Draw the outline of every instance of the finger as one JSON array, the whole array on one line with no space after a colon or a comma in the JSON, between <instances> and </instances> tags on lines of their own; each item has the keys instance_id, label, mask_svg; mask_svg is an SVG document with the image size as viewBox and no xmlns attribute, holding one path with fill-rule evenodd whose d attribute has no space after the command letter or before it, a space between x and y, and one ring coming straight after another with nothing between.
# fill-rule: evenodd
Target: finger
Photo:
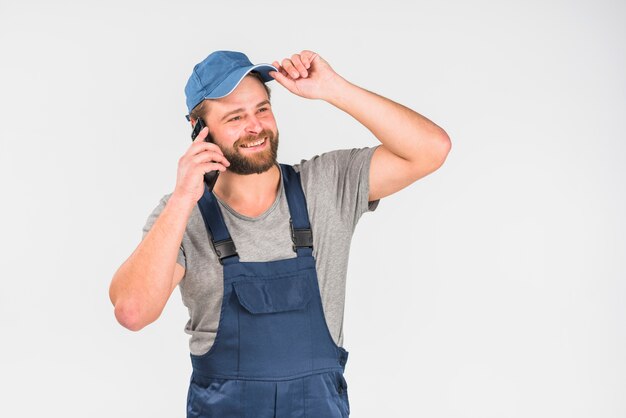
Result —
<instances>
[{"instance_id":1,"label":"finger","mask_svg":"<svg viewBox=\"0 0 626 418\"><path fill-rule=\"evenodd\" d=\"M308 50L303 50L300 55L303 63L306 69L309 69L313 61L318 55L318 54L312 51Z\"/></svg>"},{"instance_id":2,"label":"finger","mask_svg":"<svg viewBox=\"0 0 626 418\"><path fill-rule=\"evenodd\" d=\"M223 153L219 146L211 142L205 142L195 143L191 145L189 155L193 156L206 151L212 151L223 155Z\"/></svg>"},{"instance_id":3,"label":"finger","mask_svg":"<svg viewBox=\"0 0 626 418\"><path fill-rule=\"evenodd\" d=\"M197 165L202 175L211 171L215 171L217 170L221 172L225 172L227 169L224 165L217 163L205 163Z\"/></svg>"},{"instance_id":4,"label":"finger","mask_svg":"<svg viewBox=\"0 0 626 418\"><path fill-rule=\"evenodd\" d=\"M291 90L294 82L293 80L289 78L285 75L283 73L274 71L270 71L269 74L271 76L280 84L282 85L289 90Z\"/></svg>"},{"instance_id":5,"label":"finger","mask_svg":"<svg viewBox=\"0 0 626 418\"><path fill-rule=\"evenodd\" d=\"M299 54L294 54L291 58L291 60L295 68L299 73L299 76L307 78L308 74L307 70L304 65Z\"/></svg>"},{"instance_id":6,"label":"finger","mask_svg":"<svg viewBox=\"0 0 626 418\"><path fill-rule=\"evenodd\" d=\"M286 77L288 76L288 73L282 67L278 62L279 61L274 61L273 65L277 68L280 73Z\"/></svg>"},{"instance_id":7,"label":"finger","mask_svg":"<svg viewBox=\"0 0 626 418\"><path fill-rule=\"evenodd\" d=\"M188 159L196 155L206 151L212 151L217 153L223 156L222 150L216 144L209 142L201 141L203 142L198 142L194 141L183 156L182 159Z\"/></svg>"},{"instance_id":8,"label":"finger","mask_svg":"<svg viewBox=\"0 0 626 418\"><path fill-rule=\"evenodd\" d=\"M312 51L304 50L303 50L300 55L305 68L309 69L311 64L311 55L313 54Z\"/></svg>"},{"instance_id":9,"label":"finger","mask_svg":"<svg viewBox=\"0 0 626 418\"><path fill-rule=\"evenodd\" d=\"M210 162L215 162L223 164L225 166L229 166L230 162L227 160L223 154L217 152L205 151L194 156L191 160L193 163L198 164Z\"/></svg>"},{"instance_id":10,"label":"finger","mask_svg":"<svg viewBox=\"0 0 626 418\"><path fill-rule=\"evenodd\" d=\"M290 59L284 59L282 62L282 66L292 78L296 79L300 76Z\"/></svg>"}]
</instances>

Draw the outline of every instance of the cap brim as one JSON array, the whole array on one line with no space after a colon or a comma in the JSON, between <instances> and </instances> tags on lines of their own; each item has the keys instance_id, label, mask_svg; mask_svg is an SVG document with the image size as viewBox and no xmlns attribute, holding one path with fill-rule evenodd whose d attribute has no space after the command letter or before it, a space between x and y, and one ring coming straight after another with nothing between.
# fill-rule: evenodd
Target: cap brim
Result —
<instances>
[{"instance_id":1,"label":"cap brim","mask_svg":"<svg viewBox=\"0 0 626 418\"><path fill-rule=\"evenodd\" d=\"M275 67L269 64L259 64L251 66L245 67L237 69L227 77L212 91L203 98L206 99L217 99L229 95L240 83L249 72L254 71L259 73L263 81L266 82L270 81L274 79L269 73L271 71L278 71Z\"/></svg>"}]
</instances>

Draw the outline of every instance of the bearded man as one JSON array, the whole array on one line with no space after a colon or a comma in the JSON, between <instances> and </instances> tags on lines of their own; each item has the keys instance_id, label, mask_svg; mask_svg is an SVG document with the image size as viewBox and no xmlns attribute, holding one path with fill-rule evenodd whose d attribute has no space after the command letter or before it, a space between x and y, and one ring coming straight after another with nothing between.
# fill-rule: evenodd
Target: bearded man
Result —
<instances>
[{"instance_id":1,"label":"bearded man","mask_svg":"<svg viewBox=\"0 0 626 418\"><path fill-rule=\"evenodd\" d=\"M344 374L348 353L343 347L343 320L348 257L352 234L361 215L376 208L380 199L398 191L442 166L451 147L446 131L413 110L354 85L337 74L319 54L307 50L271 64L252 64L243 53L217 50L195 66L185 89L191 126L201 122L206 125L179 161L175 190L164 197L145 223L143 240L115 274L109 288L116 318L123 326L136 332L157 319L177 285L190 315L185 330L190 336L192 371L187 403L187 417L316 417L348 417L350 408ZM299 97L324 100L351 115L371 131L381 144L375 147L331 151L294 165L276 163L279 135L266 83L273 79ZM204 174L220 172L213 190L203 181Z\"/></svg>"}]
</instances>

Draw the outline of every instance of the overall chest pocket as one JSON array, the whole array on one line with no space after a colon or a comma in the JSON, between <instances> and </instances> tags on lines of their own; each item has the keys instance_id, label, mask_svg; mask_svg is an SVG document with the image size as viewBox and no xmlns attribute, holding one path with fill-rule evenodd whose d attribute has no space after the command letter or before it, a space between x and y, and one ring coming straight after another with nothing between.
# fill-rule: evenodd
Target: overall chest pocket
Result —
<instances>
[{"instance_id":1,"label":"overall chest pocket","mask_svg":"<svg viewBox=\"0 0 626 418\"><path fill-rule=\"evenodd\" d=\"M252 377L268 377L268 369L275 376L289 376L308 370L311 366L312 350L311 311L310 307L312 290L305 275L295 275L282 278L265 280L263 279L234 283L233 289L240 306L237 311L237 335L239 347L239 369L241 374Z\"/></svg>"},{"instance_id":2,"label":"overall chest pocket","mask_svg":"<svg viewBox=\"0 0 626 418\"><path fill-rule=\"evenodd\" d=\"M251 314L267 314L293 311L305 309L311 297L311 293L305 276L298 275L276 279L251 281L234 283L234 290L241 305Z\"/></svg>"}]
</instances>

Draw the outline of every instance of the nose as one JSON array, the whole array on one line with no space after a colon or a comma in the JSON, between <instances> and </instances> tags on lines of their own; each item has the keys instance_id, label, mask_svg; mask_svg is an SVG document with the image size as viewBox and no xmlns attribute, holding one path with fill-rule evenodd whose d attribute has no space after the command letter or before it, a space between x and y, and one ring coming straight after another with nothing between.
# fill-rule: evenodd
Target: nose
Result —
<instances>
[{"instance_id":1,"label":"nose","mask_svg":"<svg viewBox=\"0 0 626 418\"><path fill-rule=\"evenodd\" d=\"M250 115L247 121L246 129L249 133L253 134L257 134L261 132L263 128L259 120L256 116L257 115Z\"/></svg>"}]
</instances>

